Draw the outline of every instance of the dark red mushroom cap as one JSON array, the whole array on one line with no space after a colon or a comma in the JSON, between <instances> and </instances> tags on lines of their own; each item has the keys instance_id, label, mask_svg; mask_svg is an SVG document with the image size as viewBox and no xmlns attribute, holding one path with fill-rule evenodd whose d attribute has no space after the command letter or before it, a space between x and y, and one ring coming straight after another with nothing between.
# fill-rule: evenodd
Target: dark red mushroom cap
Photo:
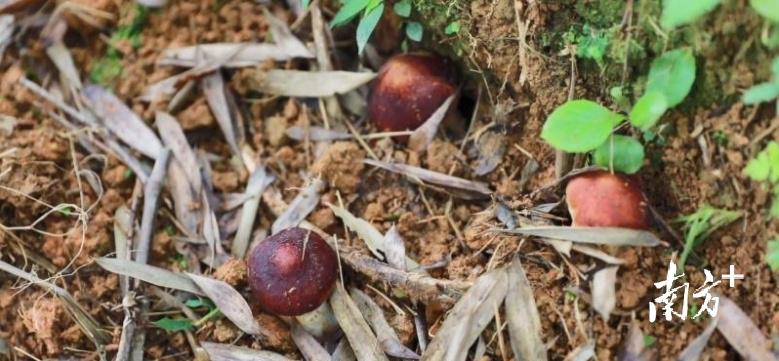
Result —
<instances>
[{"instance_id":1,"label":"dark red mushroom cap","mask_svg":"<svg viewBox=\"0 0 779 361\"><path fill-rule=\"evenodd\" d=\"M248 260L249 285L256 300L262 309L270 313L288 316L300 315L314 310L327 300L334 287L337 276L337 255L324 239L314 232L298 227L292 227L277 233L267 238L251 250Z\"/></svg>"},{"instance_id":2,"label":"dark red mushroom cap","mask_svg":"<svg viewBox=\"0 0 779 361\"><path fill-rule=\"evenodd\" d=\"M381 67L373 85L368 104L368 114L370 118L378 128L384 131L392 131L413 130L422 125L448 97L455 93L456 89L452 68L447 60L439 56L425 53L397 55L391 58Z\"/></svg>"},{"instance_id":3,"label":"dark red mushroom cap","mask_svg":"<svg viewBox=\"0 0 779 361\"><path fill-rule=\"evenodd\" d=\"M573 226L588 227L616 227L646 230L650 228L647 199L642 192L638 183L634 178L618 173L613 173L603 170L595 170L575 176L566 186L566 199Z\"/></svg>"}]
</instances>

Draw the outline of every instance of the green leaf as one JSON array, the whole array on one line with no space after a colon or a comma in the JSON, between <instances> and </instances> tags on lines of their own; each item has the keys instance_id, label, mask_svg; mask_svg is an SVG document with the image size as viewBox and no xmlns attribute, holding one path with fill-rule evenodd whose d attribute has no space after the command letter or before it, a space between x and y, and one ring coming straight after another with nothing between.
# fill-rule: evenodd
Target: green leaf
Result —
<instances>
[{"instance_id":1,"label":"green leaf","mask_svg":"<svg viewBox=\"0 0 779 361\"><path fill-rule=\"evenodd\" d=\"M744 171L747 176L756 181L769 181L775 184L779 179L779 143L773 141L768 144L764 150L758 153L756 157L749 161Z\"/></svg>"},{"instance_id":2,"label":"green leaf","mask_svg":"<svg viewBox=\"0 0 779 361\"><path fill-rule=\"evenodd\" d=\"M643 130L649 129L655 125L668 108L668 104L664 94L656 91L650 91L640 97L630 112L629 117L631 124Z\"/></svg>"},{"instance_id":3,"label":"green leaf","mask_svg":"<svg viewBox=\"0 0 779 361\"><path fill-rule=\"evenodd\" d=\"M779 0L750 0L750 4L754 10L764 17L774 22L779 23Z\"/></svg>"},{"instance_id":4,"label":"green leaf","mask_svg":"<svg viewBox=\"0 0 779 361\"><path fill-rule=\"evenodd\" d=\"M643 343L645 348L648 348L655 344L656 340L656 339L654 336L650 335L644 335L643 338Z\"/></svg>"},{"instance_id":5,"label":"green leaf","mask_svg":"<svg viewBox=\"0 0 779 361\"><path fill-rule=\"evenodd\" d=\"M412 8L411 0L403 0L394 4L393 7L394 12L401 17L405 18L410 16Z\"/></svg>"},{"instance_id":6,"label":"green leaf","mask_svg":"<svg viewBox=\"0 0 779 361\"><path fill-rule=\"evenodd\" d=\"M460 29L460 23L457 21L453 21L447 25L444 31L445 35L451 35L459 33Z\"/></svg>"},{"instance_id":7,"label":"green leaf","mask_svg":"<svg viewBox=\"0 0 779 361\"><path fill-rule=\"evenodd\" d=\"M779 239L768 242L767 247L766 258L766 262L773 272L779 270Z\"/></svg>"},{"instance_id":8,"label":"green leaf","mask_svg":"<svg viewBox=\"0 0 779 361\"><path fill-rule=\"evenodd\" d=\"M779 195L775 194L774 197L771 208L769 212L770 216L774 218L779 218Z\"/></svg>"},{"instance_id":9,"label":"green leaf","mask_svg":"<svg viewBox=\"0 0 779 361\"><path fill-rule=\"evenodd\" d=\"M334 17L330 23L331 27L334 27L342 25L350 21L356 16L364 9L368 6L370 0L347 0L344 4L339 10Z\"/></svg>"},{"instance_id":10,"label":"green leaf","mask_svg":"<svg viewBox=\"0 0 779 361\"><path fill-rule=\"evenodd\" d=\"M185 301L184 304L190 308L194 308L193 309L201 307L206 307L210 310L212 310L216 307L212 301L206 298L193 298Z\"/></svg>"},{"instance_id":11,"label":"green leaf","mask_svg":"<svg viewBox=\"0 0 779 361\"><path fill-rule=\"evenodd\" d=\"M623 117L596 103L588 100L573 100L565 103L551 113L543 127L541 137L556 149L573 153L584 153L592 150L604 143L611 133L613 127L621 122Z\"/></svg>"},{"instance_id":12,"label":"green leaf","mask_svg":"<svg viewBox=\"0 0 779 361\"><path fill-rule=\"evenodd\" d=\"M742 97L742 101L746 104L754 104L773 100L779 96L779 84L774 83L770 82L765 82L753 86L745 91Z\"/></svg>"},{"instance_id":13,"label":"green leaf","mask_svg":"<svg viewBox=\"0 0 779 361\"><path fill-rule=\"evenodd\" d=\"M656 91L664 94L666 98L669 108L673 107L682 102L689 92L694 82L696 69L695 59L690 49L677 49L665 53L653 61L651 65L646 86L646 93Z\"/></svg>"},{"instance_id":14,"label":"green leaf","mask_svg":"<svg viewBox=\"0 0 779 361\"><path fill-rule=\"evenodd\" d=\"M779 82L779 57L777 57L772 60L771 70L774 78L774 83L775 83ZM779 26L776 28L779 29Z\"/></svg>"},{"instance_id":15,"label":"green leaf","mask_svg":"<svg viewBox=\"0 0 779 361\"><path fill-rule=\"evenodd\" d=\"M593 156L594 163L600 166L612 169L615 171L630 174L637 172L642 167L644 160L644 148L642 144L635 139L631 137L620 135L614 135L605 142L594 151Z\"/></svg>"},{"instance_id":16,"label":"green leaf","mask_svg":"<svg viewBox=\"0 0 779 361\"><path fill-rule=\"evenodd\" d=\"M379 5L372 9L360 20L356 33L356 37L358 48L358 54L361 54L371 35L378 23L384 10L384 4L380 3ZM351 0L356 1L358 0Z\"/></svg>"},{"instance_id":17,"label":"green leaf","mask_svg":"<svg viewBox=\"0 0 779 361\"><path fill-rule=\"evenodd\" d=\"M407 23L405 28L407 37L411 40L418 42L422 40L424 30L422 24L418 22L412 22Z\"/></svg>"},{"instance_id":18,"label":"green leaf","mask_svg":"<svg viewBox=\"0 0 779 361\"><path fill-rule=\"evenodd\" d=\"M663 28L670 30L676 27L694 22L699 17L714 9L720 2L720 0L663 0L663 9L660 21Z\"/></svg>"},{"instance_id":19,"label":"green leaf","mask_svg":"<svg viewBox=\"0 0 779 361\"><path fill-rule=\"evenodd\" d=\"M303 10L307 9L310 3L310 0L301 0L301 5Z\"/></svg>"},{"instance_id":20,"label":"green leaf","mask_svg":"<svg viewBox=\"0 0 779 361\"><path fill-rule=\"evenodd\" d=\"M174 332L190 330L194 329L193 323L190 319L182 318L173 319L166 317L151 323L156 326L166 331L170 332Z\"/></svg>"}]
</instances>

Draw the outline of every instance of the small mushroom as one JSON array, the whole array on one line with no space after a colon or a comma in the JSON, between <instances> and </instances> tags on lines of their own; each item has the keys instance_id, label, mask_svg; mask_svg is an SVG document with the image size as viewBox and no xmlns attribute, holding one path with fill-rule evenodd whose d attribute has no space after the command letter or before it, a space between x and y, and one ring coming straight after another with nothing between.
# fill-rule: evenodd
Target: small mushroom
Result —
<instances>
[{"instance_id":1,"label":"small mushroom","mask_svg":"<svg viewBox=\"0 0 779 361\"><path fill-rule=\"evenodd\" d=\"M648 202L638 183L634 178L618 173L613 173L603 170L596 170L580 174L569 181L566 187L566 200L573 226L586 227L615 227L645 230L651 228L648 213Z\"/></svg>"},{"instance_id":2,"label":"small mushroom","mask_svg":"<svg viewBox=\"0 0 779 361\"><path fill-rule=\"evenodd\" d=\"M375 125L383 131L391 131L414 130L426 121L443 103L450 96L455 93L456 89L452 68L448 60L437 55L426 53L396 55L389 59L380 69L372 89L368 103L368 115Z\"/></svg>"},{"instance_id":3,"label":"small mushroom","mask_svg":"<svg viewBox=\"0 0 779 361\"><path fill-rule=\"evenodd\" d=\"M292 227L279 232L269 237L253 248L248 259L249 285L257 302L262 309L273 314L287 316L296 316L315 310L328 299L334 287L337 276L337 255L325 240L316 233L299 227Z\"/></svg>"}]
</instances>

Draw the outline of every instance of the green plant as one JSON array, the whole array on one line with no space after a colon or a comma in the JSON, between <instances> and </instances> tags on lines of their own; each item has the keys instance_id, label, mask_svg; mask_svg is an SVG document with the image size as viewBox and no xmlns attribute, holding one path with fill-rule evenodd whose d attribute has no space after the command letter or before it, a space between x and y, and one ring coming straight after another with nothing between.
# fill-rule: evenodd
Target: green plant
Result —
<instances>
[{"instance_id":1,"label":"green plant","mask_svg":"<svg viewBox=\"0 0 779 361\"><path fill-rule=\"evenodd\" d=\"M750 4L752 8L762 16L771 21L779 24L779 0L750 0Z\"/></svg>"},{"instance_id":2,"label":"green plant","mask_svg":"<svg viewBox=\"0 0 779 361\"><path fill-rule=\"evenodd\" d=\"M670 30L679 26L691 23L698 19L698 18L714 9L720 2L720 0L664 0L660 23L663 28Z\"/></svg>"},{"instance_id":3,"label":"green plant","mask_svg":"<svg viewBox=\"0 0 779 361\"><path fill-rule=\"evenodd\" d=\"M779 143L772 141L753 159L749 161L744 171L747 176L756 181L766 183L772 190L774 197L770 211L770 215L775 218L779 218Z\"/></svg>"},{"instance_id":4,"label":"green plant","mask_svg":"<svg viewBox=\"0 0 779 361\"><path fill-rule=\"evenodd\" d=\"M737 211L733 211L715 208L708 205L704 205L695 212L689 215L678 218L677 221L684 223L682 228L685 232L684 243L684 247L678 261L680 270L683 270L689 256L695 248L700 245L716 230L740 218L741 213Z\"/></svg>"},{"instance_id":5,"label":"green plant","mask_svg":"<svg viewBox=\"0 0 779 361\"><path fill-rule=\"evenodd\" d=\"M777 238L768 242L767 247L766 257L766 261L773 272L779 270L779 238Z\"/></svg>"},{"instance_id":6,"label":"green plant","mask_svg":"<svg viewBox=\"0 0 779 361\"><path fill-rule=\"evenodd\" d=\"M604 59L613 37L613 32L609 30L603 30L597 29L585 24L578 32L574 27L563 35L563 39L566 43L576 45L576 56L580 58L594 60L602 69Z\"/></svg>"},{"instance_id":7,"label":"green plant","mask_svg":"<svg viewBox=\"0 0 779 361\"><path fill-rule=\"evenodd\" d=\"M779 57L773 58L771 69L772 77L769 81L755 85L750 88L743 94L742 101L747 104L754 104L769 101L779 97Z\"/></svg>"},{"instance_id":8,"label":"green plant","mask_svg":"<svg viewBox=\"0 0 779 361\"><path fill-rule=\"evenodd\" d=\"M592 159L595 164L621 172L631 174L637 172L643 164L644 154L643 145L635 138L619 135L612 136L613 129L621 124L626 117L590 100L571 100L556 108L549 116L542 130L541 137L558 150L573 153L587 153L594 151ZM691 89L695 76L696 66L694 57L690 49L678 49L664 53L652 62L648 76L645 92L630 109L627 119L633 126L645 132L651 130L660 118L668 109L681 103ZM614 87L610 93L622 109L630 107L620 88Z\"/></svg>"},{"instance_id":9,"label":"green plant","mask_svg":"<svg viewBox=\"0 0 779 361\"><path fill-rule=\"evenodd\" d=\"M186 300L184 304L190 308L195 309L205 307L208 311L204 316L197 320L193 320L186 318L175 318L165 317L156 321L153 321L152 324L168 332L190 331L202 325L220 314L219 310L212 301L202 298L195 298Z\"/></svg>"},{"instance_id":10,"label":"green plant","mask_svg":"<svg viewBox=\"0 0 779 361\"><path fill-rule=\"evenodd\" d=\"M378 24L384 11L385 4L383 0L342 0L342 6L331 21L330 25L334 27L343 25L351 21L358 16L360 17L356 33L356 39L358 47L358 53L361 54L370 37ZM413 6L410 0L401 0L393 5L393 10L399 17L404 18L406 38L415 41L421 41L424 33L424 29L421 23L407 19L411 16ZM308 0L304 0L304 6L308 6Z\"/></svg>"},{"instance_id":11,"label":"green plant","mask_svg":"<svg viewBox=\"0 0 779 361\"><path fill-rule=\"evenodd\" d=\"M94 82L106 86L110 86L122 74L122 54L117 47L120 42L128 41L133 48L138 48L142 43L141 31L147 22L149 10L145 7L141 5L137 5L132 8L133 13L133 17L129 24L119 26L113 33L109 41L108 49L103 57L92 65L90 72L90 79Z\"/></svg>"}]
</instances>

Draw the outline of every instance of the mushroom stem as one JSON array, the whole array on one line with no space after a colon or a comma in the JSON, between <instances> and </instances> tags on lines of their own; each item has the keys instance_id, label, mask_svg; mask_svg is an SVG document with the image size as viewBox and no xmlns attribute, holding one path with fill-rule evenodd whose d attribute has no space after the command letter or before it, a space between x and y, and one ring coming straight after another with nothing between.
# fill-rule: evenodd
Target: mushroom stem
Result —
<instances>
[{"instance_id":1,"label":"mushroom stem","mask_svg":"<svg viewBox=\"0 0 779 361\"><path fill-rule=\"evenodd\" d=\"M319 340L334 335L339 326L332 309L328 302L325 302L313 311L300 315L294 317L300 325L310 334Z\"/></svg>"}]
</instances>

